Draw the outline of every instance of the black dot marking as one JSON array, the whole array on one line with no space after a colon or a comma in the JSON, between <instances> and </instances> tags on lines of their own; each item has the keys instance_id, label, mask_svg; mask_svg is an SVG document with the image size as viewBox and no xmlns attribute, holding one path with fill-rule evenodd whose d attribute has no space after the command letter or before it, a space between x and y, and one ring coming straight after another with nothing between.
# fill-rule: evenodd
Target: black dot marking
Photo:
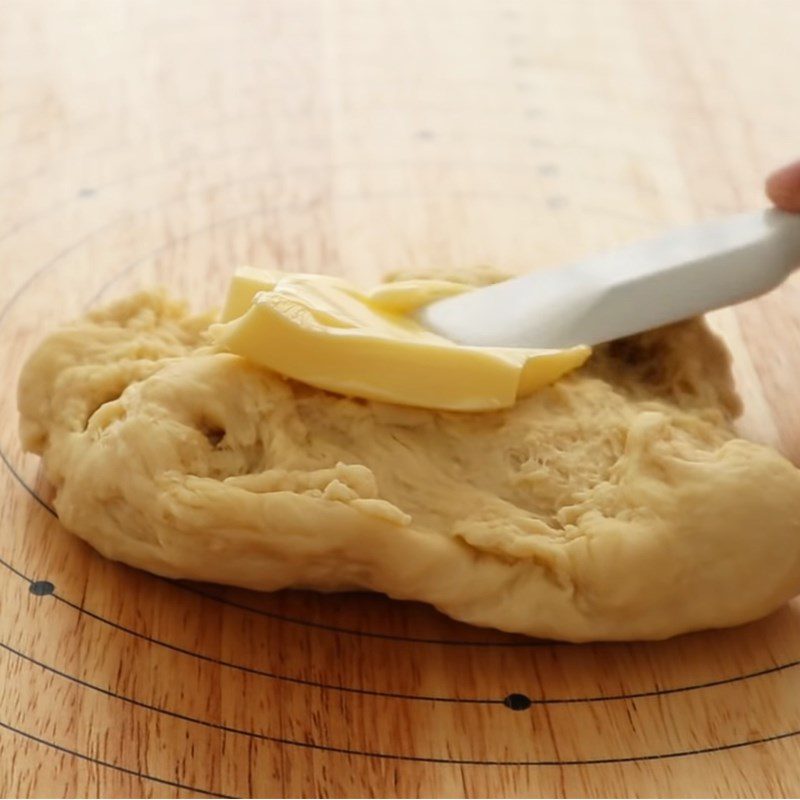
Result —
<instances>
[{"instance_id":1,"label":"black dot marking","mask_svg":"<svg viewBox=\"0 0 800 800\"><path fill-rule=\"evenodd\" d=\"M30 593L37 596L51 595L54 591L54 586L51 582L44 580L34 581L30 583L29 588Z\"/></svg>"},{"instance_id":2,"label":"black dot marking","mask_svg":"<svg viewBox=\"0 0 800 800\"><path fill-rule=\"evenodd\" d=\"M545 163L540 165L537 169L538 174L545 177L555 176L558 172L558 168L555 164L549 163Z\"/></svg>"},{"instance_id":3,"label":"black dot marking","mask_svg":"<svg viewBox=\"0 0 800 800\"><path fill-rule=\"evenodd\" d=\"M78 196L82 198L89 197L93 196L95 193L95 189L88 187L84 187L79 190Z\"/></svg>"},{"instance_id":4,"label":"black dot marking","mask_svg":"<svg viewBox=\"0 0 800 800\"><path fill-rule=\"evenodd\" d=\"M416 132L416 137L421 140L433 140L435 137L435 133L431 130L427 129L423 129Z\"/></svg>"},{"instance_id":5,"label":"black dot marking","mask_svg":"<svg viewBox=\"0 0 800 800\"><path fill-rule=\"evenodd\" d=\"M532 701L527 695L519 693L512 693L505 697L503 704L508 708L515 711L523 711L528 709L532 706Z\"/></svg>"}]
</instances>

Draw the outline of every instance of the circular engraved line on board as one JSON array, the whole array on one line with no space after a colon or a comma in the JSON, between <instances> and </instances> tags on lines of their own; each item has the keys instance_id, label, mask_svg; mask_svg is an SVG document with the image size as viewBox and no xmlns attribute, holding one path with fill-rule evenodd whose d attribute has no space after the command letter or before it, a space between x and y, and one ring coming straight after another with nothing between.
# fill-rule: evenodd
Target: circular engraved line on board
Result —
<instances>
[{"instance_id":1,"label":"circular engraved line on board","mask_svg":"<svg viewBox=\"0 0 800 800\"><path fill-rule=\"evenodd\" d=\"M41 272L46 271L47 266L52 267L54 262L58 257L52 259L43 267L36 271L15 294L0 312L0 321L4 318L12 305L17 301L24 291ZM154 252L155 253L168 249L176 244L176 243L210 228L230 222L231 219L238 219L248 215L246 214L239 215L204 226L169 244L160 247L150 253L151 258ZM26 489L41 504L52 513L54 513L52 509L23 481L17 472L11 465L7 457L4 452L0 449L0 457L9 468L17 479ZM503 646L520 646L520 643L488 643L484 646L502 647ZM140 263L144 259L140 258L125 267L122 272L131 270ZM548 643L536 642L522 643L523 646L540 646ZM750 676L737 676L736 678L724 679L724 681L743 680ZM673 691L684 691L690 688L700 688L695 686L693 687L679 687ZM778 668L784 668L795 665L792 663L788 665L782 665ZM91 237L91 233L82 238L79 242ZM226 603L223 599L217 598L217 602ZM356 199L360 200L365 199L360 194ZM474 646L473 642L465 645L468 646ZM487 702L499 702L494 699ZM172 585L181 586L178 582ZM667 693L674 690L663 690ZM390 635L382 635L388 639ZM586 700L582 698L578 700L585 702ZM629 697L632 695L624 695L624 697ZM274 618L280 618L277 614ZM298 621L298 624L306 624ZM109 226L107 225L101 227L104 228ZM74 248L67 248L68 251ZM396 638L403 640L403 637ZM259 209L257 214L263 209ZM453 701L451 698L447 701ZM118 274L115 278L119 278Z\"/></svg>"},{"instance_id":2,"label":"circular engraved line on board","mask_svg":"<svg viewBox=\"0 0 800 800\"><path fill-rule=\"evenodd\" d=\"M771 740L776 737L768 737L767 741L768 740ZM739 746L743 746L741 744L739 745L734 744L733 747ZM646 756L642 758L651 758L651 756ZM597 698L602 700L607 698ZM775 669L779 669L781 667L779 667ZM775 671L773 670L767 670L770 671ZM793 735L791 734L786 734L789 735ZM692 751L690 752L694 752L696 751ZM659 756L655 756L653 757L657 757ZM581 700L579 699L578 699L579 701ZM493 701L496 702L498 701Z\"/></svg>"},{"instance_id":3,"label":"circular engraved line on board","mask_svg":"<svg viewBox=\"0 0 800 800\"><path fill-rule=\"evenodd\" d=\"M105 617L54 592L50 595L58 602L67 606L80 615L84 615L116 630L143 641L198 660L273 680L325 690L361 695L413 701L491 705L502 704L502 700L495 698L464 698L430 695L418 695L369 689L358 687L326 683L269 671L209 656L142 633ZM31 580L1 557L0 564L30 585Z\"/></svg>"},{"instance_id":4,"label":"circular engraved line on board","mask_svg":"<svg viewBox=\"0 0 800 800\"><path fill-rule=\"evenodd\" d=\"M557 698L539 698L531 699L521 694L507 695L504 699L488 698L464 698L429 695L416 695L326 683L272 672L212 657L139 632L96 613L54 592L52 596L75 611L138 639L205 662L274 680L326 690L354 694L412 701L493 705L499 704L511 707L510 702L522 703L522 698L527 698L531 705L557 705L622 701L658 697L711 688L744 681L785 671L800 665L800 659L749 673L716 680L676 687L610 695ZM1 557L0 565L30 584L31 580ZM509 701L511 697L521 698L514 701Z\"/></svg>"},{"instance_id":5,"label":"circular engraved line on board","mask_svg":"<svg viewBox=\"0 0 800 800\"><path fill-rule=\"evenodd\" d=\"M341 747L262 734L212 722L149 704L96 685L52 667L0 642L0 647L15 656L35 665L44 670L91 690L143 709L215 730L281 745L330 753L387 760L473 766L577 766L652 761L707 754L771 743L800 735L800 730L793 730L754 739L687 750L630 756L556 760L480 760L408 755ZM37 740L60 749L64 748L42 740ZM157 778L150 778L157 781L164 782ZM6 727L1 721L0 726Z\"/></svg>"},{"instance_id":6,"label":"circular engraved line on board","mask_svg":"<svg viewBox=\"0 0 800 800\"><path fill-rule=\"evenodd\" d=\"M152 576L158 579L205 599L270 619L336 634L395 642L444 646L494 648L574 647L571 643L531 639L516 641L467 640L428 638L353 629L265 610L207 592L195 586L191 586L176 580Z\"/></svg>"},{"instance_id":7,"label":"circular engraved line on board","mask_svg":"<svg viewBox=\"0 0 800 800\"><path fill-rule=\"evenodd\" d=\"M40 737L0 720L0 728L27 739L62 753L91 763L95 765L107 768L145 780L176 788L190 792L218 798L230 798L231 796L200 788L156 776L99 759Z\"/></svg>"}]
</instances>

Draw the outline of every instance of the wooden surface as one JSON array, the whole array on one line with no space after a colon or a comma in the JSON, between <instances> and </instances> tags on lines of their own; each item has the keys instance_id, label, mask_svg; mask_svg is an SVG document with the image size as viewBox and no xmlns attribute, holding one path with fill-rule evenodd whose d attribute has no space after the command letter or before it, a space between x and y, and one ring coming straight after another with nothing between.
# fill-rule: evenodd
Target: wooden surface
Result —
<instances>
[{"instance_id":1,"label":"wooden surface","mask_svg":"<svg viewBox=\"0 0 800 800\"><path fill-rule=\"evenodd\" d=\"M800 149L799 4L795 2L561 0L548 2L448 0L255 1L5 0L0 7L0 445L0 793L28 795L438 795L795 794L800 792L800 603L752 626L647 645L554 646L455 624L424 607L371 597L255 593L173 584L104 560L58 527L36 459L19 452L14 390L21 361L45 330L108 297L157 280L201 306L218 302L231 268L241 262L373 279L390 268L490 263L521 271L621 243L673 224L758 205L764 172ZM737 376L748 406L741 428L800 461L800 283L796 280L766 299L714 316L735 353ZM515 692L532 705L513 711L502 700Z\"/></svg>"}]
</instances>

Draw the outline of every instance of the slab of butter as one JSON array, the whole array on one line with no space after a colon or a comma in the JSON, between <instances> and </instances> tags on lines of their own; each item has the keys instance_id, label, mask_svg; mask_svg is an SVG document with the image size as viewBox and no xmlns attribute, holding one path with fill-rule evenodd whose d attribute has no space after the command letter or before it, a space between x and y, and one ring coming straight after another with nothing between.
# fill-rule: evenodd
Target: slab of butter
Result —
<instances>
[{"instance_id":1,"label":"slab of butter","mask_svg":"<svg viewBox=\"0 0 800 800\"><path fill-rule=\"evenodd\" d=\"M218 346L293 379L340 394L405 405L456 411L488 411L512 406L516 400L554 381L583 364L591 352L587 346L556 350L460 346L425 329L409 315L419 307L441 297L468 290L466 285L437 280L415 280L383 285L365 292L344 280L332 276L282 273L245 267L237 270L231 283L220 324L212 326L211 334Z\"/></svg>"}]
</instances>

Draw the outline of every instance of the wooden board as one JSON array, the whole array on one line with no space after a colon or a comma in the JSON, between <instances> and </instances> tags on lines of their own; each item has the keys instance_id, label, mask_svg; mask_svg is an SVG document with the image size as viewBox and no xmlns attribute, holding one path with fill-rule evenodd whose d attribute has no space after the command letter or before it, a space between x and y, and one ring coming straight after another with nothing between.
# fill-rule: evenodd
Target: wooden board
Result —
<instances>
[{"instance_id":1,"label":"wooden board","mask_svg":"<svg viewBox=\"0 0 800 800\"><path fill-rule=\"evenodd\" d=\"M678 223L760 205L763 175L799 147L798 2L582 0L319 0L136 0L6 0L0 12L0 402L0 794L36 795L720 795L800 793L800 606L796 603L758 624L651 644L576 646L542 643L454 624L426 607L363 596L266 595L165 581L103 560L57 525L36 458L21 454L16 431L15 386L22 358L46 331L85 308L145 283L161 282L199 307L218 302L231 268L242 262L376 279L390 268L489 263L524 271L625 242ZM800 282L794 280L772 296L714 316L735 353L737 377L748 404L742 431L775 444L800 463Z\"/></svg>"}]
</instances>

